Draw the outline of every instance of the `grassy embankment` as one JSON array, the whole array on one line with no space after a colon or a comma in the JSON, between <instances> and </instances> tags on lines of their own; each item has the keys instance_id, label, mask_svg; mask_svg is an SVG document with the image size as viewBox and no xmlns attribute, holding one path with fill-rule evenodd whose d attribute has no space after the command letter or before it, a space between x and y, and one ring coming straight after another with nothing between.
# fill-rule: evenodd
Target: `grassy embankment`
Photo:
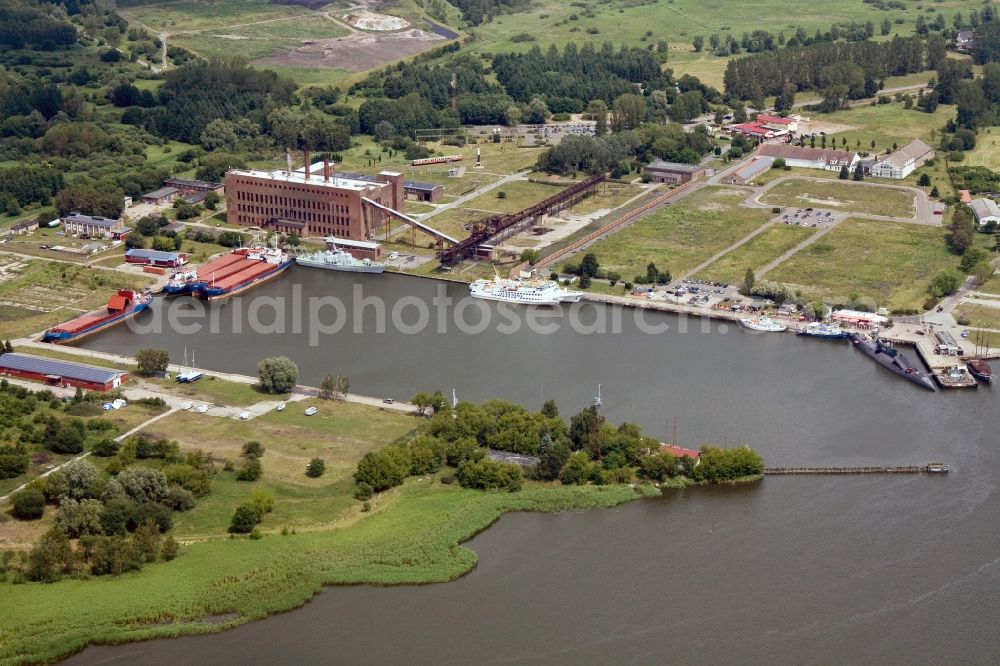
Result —
<instances>
[{"instance_id":1,"label":"grassy embankment","mask_svg":"<svg viewBox=\"0 0 1000 666\"><path fill-rule=\"evenodd\" d=\"M208 633L299 606L326 584L410 584L450 581L466 573L476 565L476 554L459 545L507 512L523 510L552 511L613 506L639 497L629 486L541 487L533 485L516 494L486 493L438 484L435 478L418 478L391 492L371 512L346 529L267 536L260 541L223 539L191 544L176 561L112 579L84 581L68 580L50 585L1 585L5 601L0 610L0 662L52 660L94 642L110 643L187 634ZM222 614L234 614L234 618L218 625L206 621Z\"/></svg>"},{"instance_id":2,"label":"grassy embankment","mask_svg":"<svg viewBox=\"0 0 1000 666\"><path fill-rule=\"evenodd\" d=\"M912 217L915 212L913 203L914 197L913 193L903 190L878 187L841 180L810 180L803 178L795 178L775 185L759 199L763 203L778 206L790 206L799 208L816 207L839 211L906 218Z\"/></svg>"},{"instance_id":3,"label":"grassy embankment","mask_svg":"<svg viewBox=\"0 0 1000 666\"><path fill-rule=\"evenodd\" d=\"M690 270L713 255L743 238L766 222L771 216L770 211L744 208L739 203L747 196L744 190L727 187L708 187L694 196L660 210L593 244L587 251L596 254L604 270L619 271L626 280L639 273L645 274L647 263L654 262L660 270L668 270L675 276Z\"/></svg>"},{"instance_id":4,"label":"grassy embankment","mask_svg":"<svg viewBox=\"0 0 1000 666\"><path fill-rule=\"evenodd\" d=\"M927 297L927 288L934 275L944 269L956 267L959 259L949 252L945 239L948 229L906 223L849 219L839 225L824 237L793 256L767 275L767 279L789 284L810 296L846 302L853 295L871 298L876 304L894 309L920 308Z\"/></svg>"}]
</instances>

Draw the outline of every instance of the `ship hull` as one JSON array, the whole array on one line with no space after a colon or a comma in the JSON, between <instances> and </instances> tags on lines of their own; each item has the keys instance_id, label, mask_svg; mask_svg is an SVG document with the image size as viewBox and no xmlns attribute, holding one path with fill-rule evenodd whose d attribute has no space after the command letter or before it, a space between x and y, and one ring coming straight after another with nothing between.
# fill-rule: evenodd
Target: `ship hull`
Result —
<instances>
[{"instance_id":1,"label":"ship hull","mask_svg":"<svg viewBox=\"0 0 1000 666\"><path fill-rule=\"evenodd\" d=\"M134 317L148 308L152 299L135 304L127 311L106 318L78 331L73 332L53 330L47 331L42 335L42 341L55 344L67 344L78 341L88 336L124 322Z\"/></svg>"},{"instance_id":2,"label":"ship hull","mask_svg":"<svg viewBox=\"0 0 1000 666\"><path fill-rule=\"evenodd\" d=\"M776 324L762 324L751 321L752 320L741 319L740 323L745 329L760 332L782 332L787 330L787 326Z\"/></svg>"},{"instance_id":3,"label":"ship hull","mask_svg":"<svg viewBox=\"0 0 1000 666\"><path fill-rule=\"evenodd\" d=\"M839 340L850 338L850 333L844 331L837 333L822 333L807 331L797 331L796 335L804 337L808 337Z\"/></svg>"},{"instance_id":4,"label":"ship hull","mask_svg":"<svg viewBox=\"0 0 1000 666\"><path fill-rule=\"evenodd\" d=\"M974 363L968 361L966 365L970 374L978 381L988 384L993 384L995 376L992 374L992 370L981 369L976 367Z\"/></svg>"},{"instance_id":5,"label":"ship hull","mask_svg":"<svg viewBox=\"0 0 1000 666\"><path fill-rule=\"evenodd\" d=\"M280 263L275 265L272 269L258 275L238 285L224 289L212 287L207 285L199 289L196 293L198 297L209 301L222 299L237 295L279 275L292 265L293 261L289 259Z\"/></svg>"},{"instance_id":6,"label":"ship hull","mask_svg":"<svg viewBox=\"0 0 1000 666\"><path fill-rule=\"evenodd\" d=\"M365 265L357 266L335 265L322 262L314 262L300 259L295 260L297 264L304 267L348 272L365 273L380 274L384 272L386 266L380 265Z\"/></svg>"},{"instance_id":7,"label":"ship hull","mask_svg":"<svg viewBox=\"0 0 1000 666\"><path fill-rule=\"evenodd\" d=\"M884 368L924 389L936 392L937 388L931 379L914 367L904 355L897 352L890 354L880 348L874 343L864 339L856 334L852 334L851 339L856 348Z\"/></svg>"},{"instance_id":8,"label":"ship hull","mask_svg":"<svg viewBox=\"0 0 1000 666\"><path fill-rule=\"evenodd\" d=\"M480 292L471 292L471 297L492 301L523 305L556 306L562 303L562 299L535 299L529 300Z\"/></svg>"}]
</instances>

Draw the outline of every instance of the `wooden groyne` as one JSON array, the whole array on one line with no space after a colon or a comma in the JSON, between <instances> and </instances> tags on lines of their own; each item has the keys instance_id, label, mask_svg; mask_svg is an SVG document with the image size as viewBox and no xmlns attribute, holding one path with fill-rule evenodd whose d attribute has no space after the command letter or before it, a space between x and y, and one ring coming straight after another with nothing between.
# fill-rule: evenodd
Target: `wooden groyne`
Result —
<instances>
[{"instance_id":1,"label":"wooden groyne","mask_svg":"<svg viewBox=\"0 0 1000 666\"><path fill-rule=\"evenodd\" d=\"M949 469L947 465L940 463L932 463L922 466L870 466L848 467L773 467L764 469L764 475L820 475L843 474L907 474L930 473L946 473Z\"/></svg>"}]
</instances>

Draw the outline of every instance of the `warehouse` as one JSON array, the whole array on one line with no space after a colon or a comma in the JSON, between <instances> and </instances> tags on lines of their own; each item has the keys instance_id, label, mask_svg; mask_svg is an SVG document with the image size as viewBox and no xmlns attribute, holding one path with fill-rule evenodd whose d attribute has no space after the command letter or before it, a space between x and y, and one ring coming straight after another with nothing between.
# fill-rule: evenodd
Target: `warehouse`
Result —
<instances>
[{"instance_id":1,"label":"warehouse","mask_svg":"<svg viewBox=\"0 0 1000 666\"><path fill-rule=\"evenodd\" d=\"M126 263L130 263L160 267L178 267L186 264L188 259L188 255L184 253L159 251L146 249L128 249L125 254Z\"/></svg>"},{"instance_id":2,"label":"warehouse","mask_svg":"<svg viewBox=\"0 0 1000 666\"><path fill-rule=\"evenodd\" d=\"M33 356L19 353L5 353L0 356L0 376L17 377L46 383L53 386L78 387L86 390L105 391L117 389L130 378L127 372L77 363Z\"/></svg>"},{"instance_id":3,"label":"warehouse","mask_svg":"<svg viewBox=\"0 0 1000 666\"><path fill-rule=\"evenodd\" d=\"M876 161L870 168L870 172L873 177L878 177L894 179L903 179L928 160L934 157L935 153L928 145L919 140L914 140L906 145L880 160Z\"/></svg>"},{"instance_id":4,"label":"warehouse","mask_svg":"<svg viewBox=\"0 0 1000 666\"><path fill-rule=\"evenodd\" d=\"M160 205L171 202L181 194L177 188L165 186L141 196L141 202L145 204Z\"/></svg>"},{"instance_id":5,"label":"warehouse","mask_svg":"<svg viewBox=\"0 0 1000 666\"><path fill-rule=\"evenodd\" d=\"M642 169L653 182L661 183L680 184L699 179L705 174L705 168L696 165L668 162L661 160L655 160Z\"/></svg>"},{"instance_id":6,"label":"warehouse","mask_svg":"<svg viewBox=\"0 0 1000 666\"><path fill-rule=\"evenodd\" d=\"M773 163L773 159L766 157L761 157L749 161L721 179L722 183L728 184L745 185L751 182L757 177L771 168Z\"/></svg>"}]
</instances>

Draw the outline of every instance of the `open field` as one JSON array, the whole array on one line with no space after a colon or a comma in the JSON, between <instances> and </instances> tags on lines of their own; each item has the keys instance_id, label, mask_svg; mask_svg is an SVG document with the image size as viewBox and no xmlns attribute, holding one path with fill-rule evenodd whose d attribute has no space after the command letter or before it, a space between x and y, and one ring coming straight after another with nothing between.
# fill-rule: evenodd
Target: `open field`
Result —
<instances>
[{"instance_id":1,"label":"open field","mask_svg":"<svg viewBox=\"0 0 1000 666\"><path fill-rule=\"evenodd\" d=\"M962 302L956 309L954 313L956 317L963 316L967 317L973 326L991 329L1000 330L1000 308L996 308L984 305L968 303Z\"/></svg>"},{"instance_id":2,"label":"open field","mask_svg":"<svg viewBox=\"0 0 1000 666\"><path fill-rule=\"evenodd\" d=\"M284 49L294 48L315 40L339 38L351 34L348 29L325 16L314 16L304 20L298 17L238 27L220 28L189 35L179 35L171 41L206 57L216 57L230 54L234 49L238 49L243 57L254 59L272 55Z\"/></svg>"},{"instance_id":3,"label":"open field","mask_svg":"<svg viewBox=\"0 0 1000 666\"><path fill-rule=\"evenodd\" d=\"M169 2L144 4L121 9L120 12L128 18L136 20L153 30L172 33L184 31L216 29L221 27L254 23L266 20L272 20L306 15L313 13L301 6L274 4L266 0L213 0L206 2L194 0L176 0Z\"/></svg>"},{"instance_id":4,"label":"open field","mask_svg":"<svg viewBox=\"0 0 1000 666\"><path fill-rule=\"evenodd\" d=\"M972 151L966 152L966 157L961 166L982 166L995 171L1000 171L1000 125L986 128L981 128L978 132L976 146Z\"/></svg>"},{"instance_id":5,"label":"open field","mask_svg":"<svg viewBox=\"0 0 1000 666\"><path fill-rule=\"evenodd\" d=\"M792 257L767 275L767 279L788 284L810 295L836 302L846 302L854 295L870 298L878 305L896 309L920 308L927 297L927 286L938 271L957 266L958 259L949 253L945 240L947 229L903 223L851 219L844 222L820 240Z\"/></svg>"},{"instance_id":6,"label":"open field","mask_svg":"<svg viewBox=\"0 0 1000 666\"><path fill-rule=\"evenodd\" d=\"M660 270L669 270L674 276L685 272L748 234L771 218L768 211L742 208L739 204L745 197L745 191L731 188L709 187L675 205L670 205L594 244L586 251L595 253L603 269L620 272L626 280L637 274L644 273L649 262L655 263Z\"/></svg>"},{"instance_id":7,"label":"open field","mask_svg":"<svg viewBox=\"0 0 1000 666\"><path fill-rule=\"evenodd\" d=\"M748 267L757 270L774 260L813 234L817 233L817 229L780 224L768 229L742 246L727 254L704 270L698 273L696 277L716 282L735 283L742 281Z\"/></svg>"},{"instance_id":8,"label":"open field","mask_svg":"<svg viewBox=\"0 0 1000 666\"><path fill-rule=\"evenodd\" d=\"M863 152L875 152L882 153L892 150L892 143L902 146L911 139L920 138L933 147L938 143L934 140L948 120L954 118L955 106L940 105L934 114L928 114L914 107L908 110L899 101L883 105L863 105L826 114L809 112L809 116L813 122L827 122L850 127L829 136L831 140L835 140L838 148L843 148L843 138L847 139L847 149ZM922 73L923 78L934 73ZM876 143L874 150L871 146L873 139Z\"/></svg>"},{"instance_id":9,"label":"open field","mask_svg":"<svg viewBox=\"0 0 1000 666\"><path fill-rule=\"evenodd\" d=\"M779 183L759 199L762 203L803 208L815 206L840 211L902 217L912 217L915 213L912 193L902 190L876 187L838 180L816 181L801 179L795 179Z\"/></svg>"},{"instance_id":10,"label":"open field","mask_svg":"<svg viewBox=\"0 0 1000 666\"><path fill-rule=\"evenodd\" d=\"M4 337L17 337L33 333L105 304L111 293L120 288L142 288L153 281L140 275L131 275L81 267L69 264L22 259L0 253L0 266L6 267L8 278L0 281L0 301L8 307L0 313Z\"/></svg>"}]
</instances>

